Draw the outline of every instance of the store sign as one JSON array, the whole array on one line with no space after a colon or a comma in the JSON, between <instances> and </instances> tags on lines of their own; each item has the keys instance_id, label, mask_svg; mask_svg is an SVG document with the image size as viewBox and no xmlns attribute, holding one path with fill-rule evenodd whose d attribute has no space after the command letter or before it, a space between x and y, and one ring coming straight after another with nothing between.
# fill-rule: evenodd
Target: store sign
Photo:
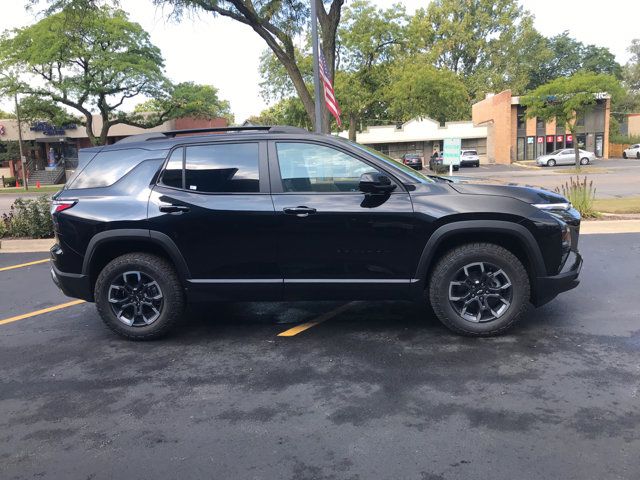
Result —
<instances>
[{"instance_id":1,"label":"store sign","mask_svg":"<svg viewBox=\"0 0 640 480\"><path fill-rule=\"evenodd\" d=\"M540 144L544 143L544 137L537 137L537 143Z\"/></svg>"},{"instance_id":2,"label":"store sign","mask_svg":"<svg viewBox=\"0 0 640 480\"><path fill-rule=\"evenodd\" d=\"M548 136L547 135L546 140L548 143L552 143L554 141L554 137L552 136Z\"/></svg>"},{"instance_id":3,"label":"store sign","mask_svg":"<svg viewBox=\"0 0 640 480\"><path fill-rule=\"evenodd\" d=\"M564 137L561 135L559 135L556 137L556 141L560 143L563 142Z\"/></svg>"},{"instance_id":4,"label":"store sign","mask_svg":"<svg viewBox=\"0 0 640 480\"><path fill-rule=\"evenodd\" d=\"M568 142L572 142L573 140L573 136L571 135L567 135L566 137L566 141Z\"/></svg>"},{"instance_id":5,"label":"store sign","mask_svg":"<svg viewBox=\"0 0 640 480\"><path fill-rule=\"evenodd\" d=\"M31 131L40 132L45 135L50 136L64 136L66 132L64 131L71 129L76 129L78 125L74 124L67 124L60 126L56 126L51 124L47 122L35 122L30 128Z\"/></svg>"},{"instance_id":6,"label":"store sign","mask_svg":"<svg viewBox=\"0 0 640 480\"><path fill-rule=\"evenodd\" d=\"M533 144L534 142L534 137L528 137L527 140L527 144Z\"/></svg>"},{"instance_id":7,"label":"store sign","mask_svg":"<svg viewBox=\"0 0 640 480\"><path fill-rule=\"evenodd\" d=\"M443 152L443 165L460 165L461 145L461 138L448 138L444 139Z\"/></svg>"}]
</instances>

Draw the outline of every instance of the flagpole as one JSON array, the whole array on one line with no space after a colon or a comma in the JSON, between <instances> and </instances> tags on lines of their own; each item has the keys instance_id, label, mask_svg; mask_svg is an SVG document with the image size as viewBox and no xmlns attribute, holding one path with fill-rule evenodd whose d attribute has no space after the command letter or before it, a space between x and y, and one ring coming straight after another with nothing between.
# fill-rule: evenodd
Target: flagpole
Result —
<instances>
[{"instance_id":1,"label":"flagpole","mask_svg":"<svg viewBox=\"0 0 640 480\"><path fill-rule=\"evenodd\" d=\"M321 96L319 72L319 51L317 25L317 0L311 0L311 28L313 57L313 71L315 100L315 133L322 133L322 119Z\"/></svg>"}]
</instances>

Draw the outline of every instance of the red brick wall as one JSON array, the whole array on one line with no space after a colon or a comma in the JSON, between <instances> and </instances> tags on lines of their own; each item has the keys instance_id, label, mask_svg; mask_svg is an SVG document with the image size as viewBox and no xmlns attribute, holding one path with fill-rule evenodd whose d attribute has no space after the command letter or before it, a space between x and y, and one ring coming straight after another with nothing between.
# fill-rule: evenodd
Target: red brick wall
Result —
<instances>
[{"instance_id":1,"label":"red brick wall","mask_svg":"<svg viewBox=\"0 0 640 480\"><path fill-rule=\"evenodd\" d=\"M226 118L203 119L197 118L179 118L175 120L175 130L185 129L208 128L223 128L228 126L228 122Z\"/></svg>"}]
</instances>

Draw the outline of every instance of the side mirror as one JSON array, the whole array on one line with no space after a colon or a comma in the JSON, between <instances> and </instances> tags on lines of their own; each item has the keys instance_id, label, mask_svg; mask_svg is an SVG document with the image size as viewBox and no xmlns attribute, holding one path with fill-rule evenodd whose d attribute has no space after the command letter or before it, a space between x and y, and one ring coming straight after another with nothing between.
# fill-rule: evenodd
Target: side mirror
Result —
<instances>
[{"instance_id":1,"label":"side mirror","mask_svg":"<svg viewBox=\"0 0 640 480\"><path fill-rule=\"evenodd\" d=\"M388 194L395 190L396 186L387 175L377 172L368 172L361 175L359 183L359 191L369 194Z\"/></svg>"}]
</instances>

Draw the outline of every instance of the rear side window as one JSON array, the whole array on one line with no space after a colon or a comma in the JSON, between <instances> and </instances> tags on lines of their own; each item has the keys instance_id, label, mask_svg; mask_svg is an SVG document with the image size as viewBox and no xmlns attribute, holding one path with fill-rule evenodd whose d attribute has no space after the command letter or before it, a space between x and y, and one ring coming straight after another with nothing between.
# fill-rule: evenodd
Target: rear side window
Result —
<instances>
[{"instance_id":1,"label":"rear side window","mask_svg":"<svg viewBox=\"0 0 640 480\"><path fill-rule=\"evenodd\" d=\"M238 143L236 144L218 144L190 146L186 147L184 179L185 183L184 188L193 191L209 193L248 193L259 192L259 143Z\"/></svg>"},{"instance_id":2,"label":"rear side window","mask_svg":"<svg viewBox=\"0 0 640 480\"><path fill-rule=\"evenodd\" d=\"M102 187L106 187L112 185L119 180L142 161L146 159L153 158L158 156L158 152L151 152L147 150L139 149L125 149L121 150L112 150L99 152L77 176L69 182L68 188L73 189L80 189Z\"/></svg>"},{"instance_id":3,"label":"rear side window","mask_svg":"<svg viewBox=\"0 0 640 480\"><path fill-rule=\"evenodd\" d=\"M173 151L169 159L162 175L161 184L167 186L175 188L183 188L183 162L184 148L178 148Z\"/></svg>"}]
</instances>

